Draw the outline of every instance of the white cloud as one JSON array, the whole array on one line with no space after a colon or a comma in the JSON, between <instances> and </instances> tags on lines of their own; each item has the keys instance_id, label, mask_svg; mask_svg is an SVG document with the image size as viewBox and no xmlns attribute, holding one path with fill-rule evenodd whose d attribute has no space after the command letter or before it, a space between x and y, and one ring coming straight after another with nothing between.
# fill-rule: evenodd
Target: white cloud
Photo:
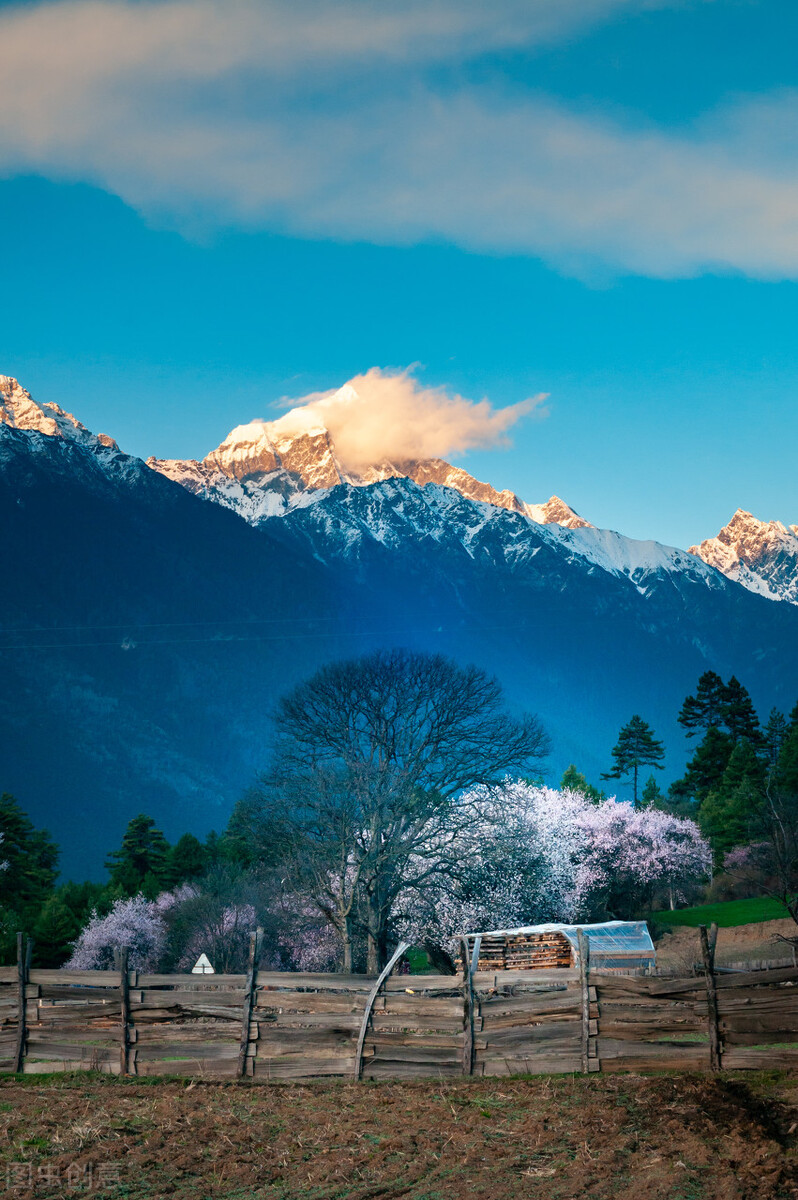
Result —
<instances>
[{"instance_id":1,"label":"white cloud","mask_svg":"<svg viewBox=\"0 0 798 1200\"><path fill-rule=\"evenodd\" d=\"M149 217L185 230L236 226L395 244L438 238L478 251L533 253L576 272L596 265L668 277L708 270L736 270L772 279L798 277L798 168L794 152L796 92L741 101L680 134L569 112L564 106L497 85L451 87L430 81L429 65L569 36L600 18L653 6L643 0L383 0L170 0L164 3L69 0L6 11L0 15L3 73L0 112L0 174L31 170L52 178L89 181L112 191Z\"/></svg>"},{"instance_id":2,"label":"white cloud","mask_svg":"<svg viewBox=\"0 0 798 1200\"><path fill-rule=\"evenodd\" d=\"M408 372L390 372L373 368L336 390L305 396L278 420L267 425L269 436L291 435L321 426L331 433L339 459L345 467L354 470L387 460L396 462L408 459L421 459L460 454L471 448L506 444L506 432L520 419L536 410L545 398L541 395L495 410L487 399L475 402L441 388L424 387Z\"/></svg>"}]
</instances>

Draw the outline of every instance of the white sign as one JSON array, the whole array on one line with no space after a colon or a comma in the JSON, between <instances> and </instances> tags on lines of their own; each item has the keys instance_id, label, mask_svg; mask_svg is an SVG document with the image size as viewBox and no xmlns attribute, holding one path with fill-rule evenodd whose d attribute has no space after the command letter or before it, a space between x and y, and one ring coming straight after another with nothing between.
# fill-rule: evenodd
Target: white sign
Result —
<instances>
[{"instance_id":1,"label":"white sign","mask_svg":"<svg viewBox=\"0 0 798 1200\"><path fill-rule=\"evenodd\" d=\"M207 956L204 953L200 955L192 969L192 973L206 974L210 974L214 973L214 969Z\"/></svg>"}]
</instances>

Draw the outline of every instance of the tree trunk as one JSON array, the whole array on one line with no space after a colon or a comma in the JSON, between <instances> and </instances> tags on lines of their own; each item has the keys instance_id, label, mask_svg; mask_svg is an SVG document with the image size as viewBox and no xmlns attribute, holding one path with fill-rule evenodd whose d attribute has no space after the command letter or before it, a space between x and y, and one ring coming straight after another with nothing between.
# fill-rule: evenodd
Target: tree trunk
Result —
<instances>
[{"instance_id":1,"label":"tree trunk","mask_svg":"<svg viewBox=\"0 0 798 1200\"><path fill-rule=\"evenodd\" d=\"M353 967L353 960L351 934L349 921L345 918L343 929L341 933L343 946L343 972L351 975Z\"/></svg>"}]
</instances>

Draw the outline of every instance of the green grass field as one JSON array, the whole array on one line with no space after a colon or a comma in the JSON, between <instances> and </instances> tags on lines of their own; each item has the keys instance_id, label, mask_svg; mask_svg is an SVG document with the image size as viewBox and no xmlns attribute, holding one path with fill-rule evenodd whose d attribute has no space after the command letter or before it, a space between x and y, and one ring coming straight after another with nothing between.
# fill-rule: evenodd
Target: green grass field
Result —
<instances>
[{"instance_id":1,"label":"green grass field","mask_svg":"<svg viewBox=\"0 0 798 1200\"><path fill-rule=\"evenodd\" d=\"M666 910L650 913L647 920L659 925L696 927L700 924L709 925L714 922L720 927L730 927L789 917L788 912L777 900L767 897L761 897L743 900L735 900L692 907L674 911Z\"/></svg>"}]
</instances>

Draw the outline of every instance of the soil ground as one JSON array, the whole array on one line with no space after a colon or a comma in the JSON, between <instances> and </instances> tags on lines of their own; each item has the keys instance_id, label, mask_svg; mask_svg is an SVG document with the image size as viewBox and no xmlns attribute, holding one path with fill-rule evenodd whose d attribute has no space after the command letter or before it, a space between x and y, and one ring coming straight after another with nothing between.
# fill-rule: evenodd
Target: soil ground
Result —
<instances>
[{"instance_id":1,"label":"soil ground","mask_svg":"<svg viewBox=\"0 0 798 1200\"><path fill-rule=\"evenodd\" d=\"M790 918L719 928L716 950L716 964L723 965L740 962L745 963L781 959L789 960L792 956L792 948L779 938L798 936L798 928ZM683 926L674 926L656 940L657 966L667 968L685 969L688 974L693 964L702 961L698 928Z\"/></svg>"},{"instance_id":2,"label":"soil ground","mask_svg":"<svg viewBox=\"0 0 798 1200\"><path fill-rule=\"evenodd\" d=\"M163 1197L240 1200L366 1200L399 1197L420 1200L531 1198L537 1200L790 1200L798 1195L798 1078L772 1073L755 1075L561 1076L438 1082L278 1085L170 1080L137 1081L78 1075L0 1079L0 1188L19 1200L80 1195L146 1200Z\"/></svg>"}]
</instances>

